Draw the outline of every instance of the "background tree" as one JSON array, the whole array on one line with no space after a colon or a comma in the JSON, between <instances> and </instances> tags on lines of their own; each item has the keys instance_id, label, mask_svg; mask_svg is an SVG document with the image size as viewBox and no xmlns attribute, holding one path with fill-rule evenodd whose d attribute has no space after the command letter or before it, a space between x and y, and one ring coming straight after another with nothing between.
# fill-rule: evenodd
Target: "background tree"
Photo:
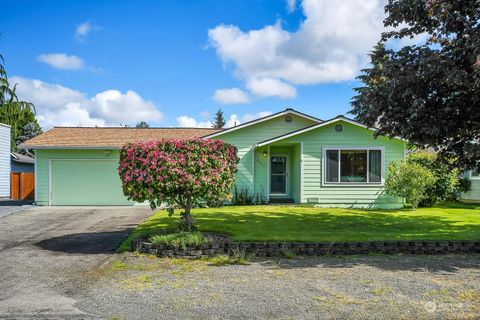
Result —
<instances>
[{"instance_id":1,"label":"background tree","mask_svg":"<svg viewBox=\"0 0 480 320\"><path fill-rule=\"evenodd\" d=\"M4 67L4 61L2 56L0 54L0 122L11 126L11 145L12 151L16 151L17 147L17 138L20 136L25 136L24 128L30 123L33 123L33 126L40 128L36 119L35 118L35 109L33 104L31 103L19 100L16 95L16 86L11 87L9 83L6 71Z\"/></svg>"},{"instance_id":2,"label":"background tree","mask_svg":"<svg viewBox=\"0 0 480 320\"><path fill-rule=\"evenodd\" d=\"M140 121L142 122L137 123L135 127L138 128L148 128L150 127L148 123L144 121Z\"/></svg>"},{"instance_id":3,"label":"background tree","mask_svg":"<svg viewBox=\"0 0 480 320\"><path fill-rule=\"evenodd\" d=\"M41 128L36 121L31 121L24 126L20 135L17 136L16 141L16 145L18 146L24 142L42 133L42 129ZM18 152L22 153L23 154L31 154L32 150L19 149Z\"/></svg>"},{"instance_id":4,"label":"background tree","mask_svg":"<svg viewBox=\"0 0 480 320\"><path fill-rule=\"evenodd\" d=\"M352 112L358 120L370 125L379 127L378 135L401 136L416 145L424 147L433 147L443 159L457 158L457 165L473 168L480 158L480 55L480 0L409 0L389 0L385 8L388 17L384 20L385 27L393 30L382 34L381 40L370 55L372 67L364 69L359 79L363 82L363 86L355 89L357 93L352 102L353 108ZM399 49L393 49L392 42L402 38L420 38L426 34L425 43L405 46Z\"/></svg>"},{"instance_id":5,"label":"background tree","mask_svg":"<svg viewBox=\"0 0 480 320\"><path fill-rule=\"evenodd\" d=\"M215 129L221 129L226 125L226 121L224 118L223 110L220 108L219 108L216 113L214 118L214 122L212 126Z\"/></svg>"},{"instance_id":6,"label":"background tree","mask_svg":"<svg viewBox=\"0 0 480 320\"><path fill-rule=\"evenodd\" d=\"M180 227L182 231L192 231L194 221L191 214L192 207L202 204L216 204L221 200L230 197L238 160L236 147L218 140L196 139L183 140L173 139L166 139L159 141L142 142L125 145L121 150L118 171L122 182L124 194L130 199L139 202L149 201L152 209L164 203L170 206L169 215L173 214L173 208L178 207L182 208Z\"/></svg>"}]
</instances>

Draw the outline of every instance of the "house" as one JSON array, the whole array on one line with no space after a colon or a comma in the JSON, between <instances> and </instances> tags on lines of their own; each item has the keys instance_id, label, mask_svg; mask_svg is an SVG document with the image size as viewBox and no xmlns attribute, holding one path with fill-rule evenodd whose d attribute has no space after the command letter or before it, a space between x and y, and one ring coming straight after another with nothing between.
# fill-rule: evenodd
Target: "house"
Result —
<instances>
[{"instance_id":1,"label":"house","mask_svg":"<svg viewBox=\"0 0 480 320\"><path fill-rule=\"evenodd\" d=\"M35 159L29 156L25 155L15 152L11 152L10 157L11 155L11 172L14 173L30 173L34 172L34 167Z\"/></svg>"},{"instance_id":2,"label":"house","mask_svg":"<svg viewBox=\"0 0 480 320\"><path fill-rule=\"evenodd\" d=\"M342 115L325 121L291 109L286 110L224 130L189 128L156 128L148 129L126 128L54 128L24 143L22 146L36 151L36 197L38 205L122 205L131 204L122 194L121 185L116 169L121 146L128 142L154 140L164 138L179 138L202 137L206 139L218 139L236 145L240 159L236 180L237 190L247 190L252 195L261 195L270 202L314 203L319 206L386 208L398 208L403 206L403 200L387 195L384 190L385 174L390 162L405 158L406 142L398 138L374 137L375 130Z\"/></svg>"},{"instance_id":3,"label":"house","mask_svg":"<svg viewBox=\"0 0 480 320\"><path fill-rule=\"evenodd\" d=\"M0 123L0 198L10 198L10 159L11 137L11 129L8 125Z\"/></svg>"},{"instance_id":4,"label":"house","mask_svg":"<svg viewBox=\"0 0 480 320\"><path fill-rule=\"evenodd\" d=\"M469 171L466 173L466 177L470 180L471 184L470 189L469 191L460 195L460 201L465 202L480 203L480 173L474 170L475 171Z\"/></svg>"}]
</instances>

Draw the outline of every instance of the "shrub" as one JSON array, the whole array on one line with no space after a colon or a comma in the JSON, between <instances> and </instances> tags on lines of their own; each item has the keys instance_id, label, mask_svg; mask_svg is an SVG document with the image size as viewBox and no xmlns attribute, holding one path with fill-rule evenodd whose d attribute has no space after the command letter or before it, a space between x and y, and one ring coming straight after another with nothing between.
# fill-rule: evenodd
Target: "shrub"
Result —
<instances>
[{"instance_id":1,"label":"shrub","mask_svg":"<svg viewBox=\"0 0 480 320\"><path fill-rule=\"evenodd\" d=\"M385 185L386 192L391 195L405 198L407 202L412 205L412 211L417 208L419 203L428 196L425 192L428 187L435 182L434 175L420 164L411 162L402 161L400 162L391 162Z\"/></svg>"},{"instance_id":2,"label":"shrub","mask_svg":"<svg viewBox=\"0 0 480 320\"><path fill-rule=\"evenodd\" d=\"M408 163L415 163L422 166L433 174L435 181L427 186L425 192L425 196L418 205L423 206L434 206L437 202L445 200L453 196L457 190L459 183L459 170L455 168L452 169L454 162L450 160L449 162L442 161L438 158L437 154L429 152L417 152L410 154L407 158Z\"/></svg>"},{"instance_id":3,"label":"shrub","mask_svg":"<svg viewBox=\"0 0 480 320\"><path fill-rule=\"evenodd\" d=\"M199 204L214 204L223 199L228 199L231 195L238 160L237 149L233 146L218 140L206 140L197 138L184 140L172 139L166 139L158 141L142 142L128 144L121 149L118 171L122 182L123 191L127 198L139 202L149 201L151 208L154 209L164 203L170 206L168 213L172 216L174 207L179 207L183 209L180 218L180 226L185 231L191 231L194 223L190 208Z\"/></svg>"},{"instance_id":4,"label":"shrub","mask_svg":"<svg viewBox=\"0 0 480 320\"><path fill-rule=\"evenodd\" d=\"M188 247L201 246L199 245L207 244L209 241L202 233L198 232L179 232L175 233L155 235L149 238L149 239L153 244L173 246L173 247L178 248L185 250Z\"/></svg>"},{"instance_id":5,"label":"shrub","mask_svg":"<svg viewBox=\"0 0 480 320\"><path fill-rule=\"evenodd\" d=\"M234 186L232 203L235 205L252 205L253 203L253 197L254 196L250 195L248 187L244 187L239 190L241 191L238 191L238 189L236 185Z\"/></svg>"}]
</instances>

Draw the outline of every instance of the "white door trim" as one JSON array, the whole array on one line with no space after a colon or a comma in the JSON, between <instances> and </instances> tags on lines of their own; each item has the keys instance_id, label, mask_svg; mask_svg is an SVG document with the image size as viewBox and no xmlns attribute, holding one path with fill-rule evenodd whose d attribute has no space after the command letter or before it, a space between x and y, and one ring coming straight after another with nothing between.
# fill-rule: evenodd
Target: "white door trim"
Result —
<instances>
[{"instance_id":1,"label":"white door trim","mask_svg":"<svg viewBox=\"0 0 480 320\"><path fill-rule=\"evenodd\" d=\"M274 157L285 157L286 159L286 166L285 185L285 189L286 193L272 193L271 190L271 185L269 184L268 186L269 190L269 194L275 197L284 196L284 197L289 196L290 192L290 188L289 179L290 179L289 172L289 168L290 164L289 155L288 153L283 153L279 152L281 153L276 153L270 154L269 159L269 166L270 168L271 158ZM269 173L270 184L271 182L271 173Z\"/></svg>"}]
</instances>

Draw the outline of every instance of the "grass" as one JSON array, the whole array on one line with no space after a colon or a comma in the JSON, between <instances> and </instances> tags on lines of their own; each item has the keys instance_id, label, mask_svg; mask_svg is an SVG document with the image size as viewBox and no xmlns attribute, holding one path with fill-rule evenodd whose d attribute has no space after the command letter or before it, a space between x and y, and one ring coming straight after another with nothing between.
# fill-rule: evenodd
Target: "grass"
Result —
<instances>
[{"instance_id":1,"label":"grass","mask_svg":"<svg viewBox=\"0 0 480 320\"><path fill-rule=\"evenodd\" d=\"M238 265L248 265L252 260L255 256L254 252L249 254L244 251L246 250L237 249L233 249L229 255L219 255L205 259L214 266Z\"/></svg>"},{"instance_id":2,"label":"grass","mask_svg":"<svg viewBox=\"0 0 480 320\"><path fill-rule=\"evenodd\" d=\"M177 233L158 234L150 237L149 239L152 243L162 245L167 245L172 246L176 248L180 248L184 250L188 247L197 246L203 245L208 243L208 239L200 232L175 232Z\"/></svg>"},{"instance_id":3,"label":"grass","mask_svg":"<svg viewBox=\"0 0 480 320\"><path fill-rule=\"evenodd\" d=\"M302 206L227 206L219 208L202 208L193 210L200 231L216 232L231 235L236 241L275 241L324 242L392 240L480 240L480 205L471 205L455 203L449 203L431 208L420 208L415 211L409 209L393 210L374 210L327 208L318 208ZM136 228L120 246L119 251L130 251L132 239L148 236L174 227L178 219L178 211L173 217L169 217L165 211L158 211Z\"/></svg>"}]
</instances>

